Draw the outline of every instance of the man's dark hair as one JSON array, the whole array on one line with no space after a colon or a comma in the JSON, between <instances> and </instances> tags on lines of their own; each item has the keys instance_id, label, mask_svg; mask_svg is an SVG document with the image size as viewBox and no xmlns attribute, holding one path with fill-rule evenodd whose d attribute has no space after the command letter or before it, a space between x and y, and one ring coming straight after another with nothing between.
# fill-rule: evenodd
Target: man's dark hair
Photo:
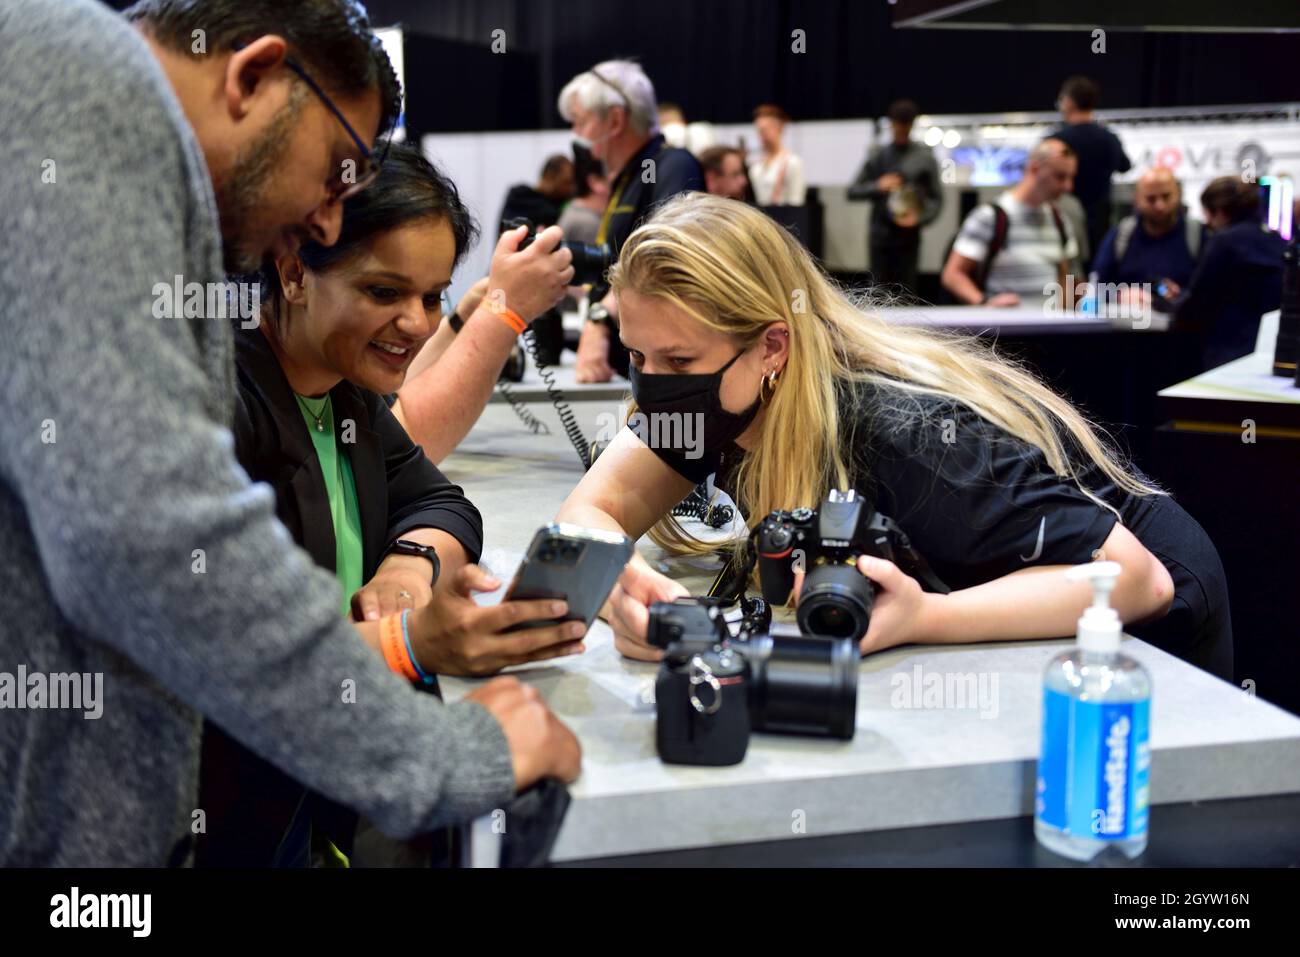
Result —
<instances>
[{"instance_id":1,"label":"man's dark hair","mask_svg":"<svg viewBox=\"0 0 1300 957\"><path fill-rule=\"evenodd\" d=\"M380 235L424 219L447 222L453 232L455 251L454 265L459 263L478 237L479 229L453 182L427 159L416 146L398 142L392 146L376 180L344 204L340 234L336 244L326 247L314 242L304 244L298 252L303 264L314 273L327 271L360 254ZM268 260L260 274L263 301L273 303L277 319L281 288L275 264Z\"/></svg>"},{"instance_id":2,"label":"man's dark hair","mask_svg":"<svg viewBox=\"0 0 1300 957\"><path fill-rule=\"evenodd\" d=\"M226 52L267 34L284 37L291 55L298 59L314 80L332 95L353 98L378 90L381 102L380 132L391 129L400 114L401 87L385 50L372 31L365 7L356 0L139 0L122 13L127 20L143 23L149 34L161 44L175 50L192 52L196 31L201 31L207 53Z\"/></svg>"},{"instance_id":3,"label":"man's dark hair","mask_svg":"<svg viewBox=\"0 0 1300 957\"><path fill-rule=\"evenodd\" d=\"M763 117L772 117L784 124L790 123L790 118L786 111L779 105L771 103L764 103L755 108L753 112L753 120L757 120Z\"/></svg>"},{"instance_id":4,"label":"man's dark hair","mask_svg":"<svg viewBox=\"0 0 1300 957\"><path fill-rule=\"evenodd\" d=\"M1079 110L1086 112L1095 110L1098 106L1100 101L1100 87L1096 82L1087 76L1075 75L1067 78L1064 82L1060 92L1060 96L1068 96Z\"/></svg>"},{"instance_id":5,"label":"man's dark hair","mask_svg":"<svg viewBox=\"0 0 1300 957\"><path fill-rule=\"evenodd\" d=\"M575 190L575 198L582 198L591 194L591 189L588 181L590 176L605 176L604 164L599 160L594 158L588 150L582 149L575 149L574 162Z\"/></svg>"},{"instance_id":6,"label":"man's dark hair","mask_svg":"<svg viewBox=\"0 0 1300 957\"><path fill-rule=\"evenodd\" d=\"M743 166L743 156L738 148L722 145L716 145L706 149L698 155L698 159L703 169L715 175L720 175L723 171L723 164L726 158L730 155L742 156L742 168Z\"/></svg>"},{"instance_id":7,"label":"man's dark hair","mask_svg":"<svg viewBox=\"0 0 1300 957\"><path fill-rule=\"evenodd\" d=\"M572 161L569 156L562 154L552 154L545 162L541 172L542 180L554 178L564 172L565 168L572 165Z\"/></svg>"},{"instance_id":8,"label":"man's dark hair","mask_svg":"<svg viewBox=\"0 0 1300 957\"><path fill-rule=\"evenodd\" d=\"M919 108L913 100L907 99L899 99L890 104L887 111L888 120L901 124L911 126L919 113Z\"/></svg>"},{"instance_id":9,"label":"man's dark hair","mask_svg":"<svg viewBox=\"0 0 1300 957\"><path fill-rule=\"evenodd\" d=\"M1246 183L1236 176L1224 176L1212 180L1201 194L1201 205L1209 212L1225 212L1231 222L1238 222L1256 215L1260 204L1259 187L1253 183Z\"/></svg>"}]
</instances>

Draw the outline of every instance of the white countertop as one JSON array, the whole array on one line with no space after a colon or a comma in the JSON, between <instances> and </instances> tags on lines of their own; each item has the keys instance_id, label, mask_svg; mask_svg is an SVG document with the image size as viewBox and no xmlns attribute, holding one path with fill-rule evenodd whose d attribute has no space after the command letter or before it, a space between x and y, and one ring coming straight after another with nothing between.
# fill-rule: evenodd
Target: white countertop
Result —
<instances>
[{"instance_id":1,"label":"white countertop","mask_svg":"<svg viewBox=\"0 0 1300 957\"><path fill-rule=\"evenodd\" d=\"M608 627L599 621L589 633L585 655L513 670L541 690L558 715L574 729L584 749L584 774L571 789L573 801L552 857L557 861L690 847L1020 816L1032 813L1043 670L1051 657L1070 645L1068 641L1011 642L963 646L907 646L869 657L860 666L856 737L851 741L755 734L744 762L728 769L667 766L655 756L653 688L657 665L628 661L615 652ZM1153 676L1151 797L1153 804L1300 792L1300 719L1136 639L1128 639L1124 650L1146 664ZM550 520L582 470L550 410L553 436L531 436L506 407L491 406L464 444L442 466L483 512L487 545L484 562L508 581L536 527ZM901 708L903 691L935 674L951 682L969 674L986 695L983 707ZM710 560L672 561L669 570L700 594L715 566ZM464 694L475 681L447 678L441 684L449 700ZM583 411L585 429L599 412L594 403ZM1152 827L1159 827L1159 808L1153 810Z\"/></svg>"}]
</instances>

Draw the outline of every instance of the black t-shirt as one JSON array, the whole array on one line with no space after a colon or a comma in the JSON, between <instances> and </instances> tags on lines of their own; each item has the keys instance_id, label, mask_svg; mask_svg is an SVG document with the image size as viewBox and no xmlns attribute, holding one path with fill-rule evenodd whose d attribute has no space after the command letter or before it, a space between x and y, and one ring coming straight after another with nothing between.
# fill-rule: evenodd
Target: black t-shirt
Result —
<instances>
[{"instance_id":1,"label":"black t-shirt","mask_svg":"<svg viewBox=\"0 0 1300 957\"><path fill-rule=\"evenodd\" d=\"M896 521L942 579L953 589L970 587L1033 565L1072 565L1090 561L1118 521L1116 514L1089 497L1071 480L1056 476L1040 449L1014 437L960 403L864 383L842 392L842 419L853 448L853 485L874 498L878 510ZM1142 501L1116 488L1099 470L1090 466L1084 470L1085 487L1123 514L1127 524L1145 508Z\"/></svg>"},{"instance_id":2,"label":"black t-shirt","mask_svg":"<svg viewBox=\"0 0 1300 957\"><path fill-rule=\"evenodd\" d=\"M627 238L661 205L681 193L704 190L703 171L697 159L688 151L666 145L663 134L656 134L645 145L614 177L606 212L602 219L603 231L597 238L597 243L609 243L616 258Z\"/></svg>"},{"instance_id":3,"label":"black t-shirt","mask_svg":"<svg viewBox=\"0 0 1300 957\"><path fill-rule=\"evenodd\" d=\"M1075 179L1074 194L1089 212L1110 202L1112 174L1131 170L1131 163L1118 137L1110 130L1095 122L1065 124L1053 133L1053 137L1063 140L1074 150L1078 158L1078 169Z\"/></svg>"},{"instance_id":4,"label":"black t-shirt","mask_svg":"<svg viewBox=\"0 0 1300 957\"><path fill-rule=\"evenodd\" d=\"M963 405L935 397L914 395L895 387L858 383L840 390L841 427L851 447L852 486L873 500L880 512L894 519L941 579L954 590L980 584L1028 566L1078 564L1090 561L1118 521L1114 513L1086 496L1073 481L1056 476L1040 450L1013 437ZM717 470L716 485L730 492L730 472L743 453L734 446L724 454L687 461L657 449L664 461L695 482ZM1138 520L1149 502L1119 490L1092 466L1085 473L1085 485L1122 514L1127 525Z\"/></svg>"}]
</instances>

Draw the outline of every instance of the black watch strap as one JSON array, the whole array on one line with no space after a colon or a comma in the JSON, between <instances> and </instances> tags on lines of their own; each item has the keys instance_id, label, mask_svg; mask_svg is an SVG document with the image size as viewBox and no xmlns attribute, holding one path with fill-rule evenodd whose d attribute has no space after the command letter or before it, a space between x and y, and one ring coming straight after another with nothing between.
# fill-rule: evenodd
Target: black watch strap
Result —
<instances>
[{"instance_id":1,"label":"black watch strap","mask_svg":"<svg viewBox=\"0 0 1300 957\"><path fill-rule=\"evenodd\" d=\"M409 555L427 558L433 566L431 585L436 585L441 569L440 560L435 549L431 546L405 539L398 539L389 548L386 554L394 554Z\"/></svg>"},{"instance_id":2,"label":"black watch strap","mask_svg":"<svg viewBox=\"0 0 1300 957\"><path fill-rule=\"evenodd\" d=\"M464 326L464 320L460 318L457 312L454 310L447 316L447 320L454 333L458 334Z\"/></svg>"}]
</instances>

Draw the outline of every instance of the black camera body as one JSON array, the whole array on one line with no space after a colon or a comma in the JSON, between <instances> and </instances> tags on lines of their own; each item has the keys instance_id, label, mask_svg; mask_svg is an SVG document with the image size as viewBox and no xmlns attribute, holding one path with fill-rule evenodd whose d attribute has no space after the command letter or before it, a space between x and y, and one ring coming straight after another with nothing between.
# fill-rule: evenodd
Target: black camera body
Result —
<instances>
[{"instance_id":1,"label":"black camera body","mask_svg":"<svg viewBox=\"0 0 1300 957\"><path fill-rule=\"evenodd\" d=\"M795 584L796 563L802 561L805 578L799 597L797 617L802 633L826 637L859 639L867 630L874 599L874 585L855 568L858 557L863 554L895 561L894 540L902 533L853 490L831 490L819 509L802 508L772 512L757 527L754 534L762 596L772 604L785 605Z\"/></svg>"},{"instance_id":2,"label":"black camera body","mask_svg":"<svg viewBox=\"0 0 1300 957\"><path fill-rule=\"evenodd\" d=\"M567 248L571 251L574 275L571 285L600 285L614 260L611 246L565 241L560 244L560 248ZM502 233L526 225L530 230L516 248L524 251L534 240L537 232L535 224L526 218L517 217L503 220L501 224Z\"/></svg>"},{"instance_id":3,"label":"black camera body","mask_svg":"<svg viewBox=\"0 0 1300 957\"><path fill-rule=\"evenodd\" d=\"M855 733L858 656L856 641L815 638L770 628L770 608L760 599L745 600L746 615L738 635L733 637L719 605L706 599L687 598L651 605L647 637L650 644L666 652L656 682L656 743L659 755L667 763L718 766L734 765L744 759L751 731L803 734L851 739Z\"/></svg>"},{"instance_id":4,"label":"black camera body","mask_svg":"<svg viewBox=\"0 0 1300 957\"><path fill-rule=\"evenodd\" d=\"M806 572L798 603L797 618L801 634L858 641L867 631L874 602L875 585L855 568L859 556L866 555L890 561L918 581L927 591L946 594L950 589L939 579L899 526L851 489L830 491L819 509L799 508L790 511L774 510L751 532L750 551L757 561L763 598L772 605L784 606L793 590L797 560Z\"/></svg>"}]
</instances>

